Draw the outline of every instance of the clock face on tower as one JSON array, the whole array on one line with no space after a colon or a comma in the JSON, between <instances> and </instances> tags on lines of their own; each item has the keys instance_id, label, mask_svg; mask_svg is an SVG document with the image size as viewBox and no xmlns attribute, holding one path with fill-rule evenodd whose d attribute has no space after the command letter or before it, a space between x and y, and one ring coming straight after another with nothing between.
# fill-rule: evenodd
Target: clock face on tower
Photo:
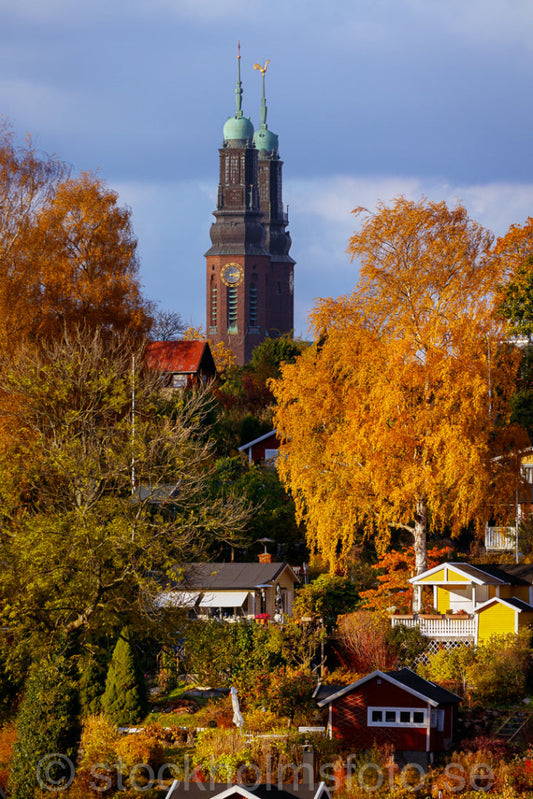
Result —
<instances>
[{"instance_id":1,"label":"clock face on tower","mask_svg":"<svg viewBox=\"0 0 533 799\"><path fill-rule=\"evenodd\" d=\"M244 275L242 267L237 263L232 262L227 264L223 267L221 277L223 282L228 286L235 286L241 283Z\"/></svg>"}]
</instances>

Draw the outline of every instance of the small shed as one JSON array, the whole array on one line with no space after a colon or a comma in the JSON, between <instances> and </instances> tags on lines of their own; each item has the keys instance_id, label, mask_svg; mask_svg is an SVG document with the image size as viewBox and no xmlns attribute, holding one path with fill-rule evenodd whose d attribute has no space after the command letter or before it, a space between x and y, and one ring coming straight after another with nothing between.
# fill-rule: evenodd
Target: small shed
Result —
<instances>
[{"instance_id":1,"label":"small shed","mask_svg":"<svg viewBox=\"0 0 533 799\"><path fill-rule=\"evenodd\" d=\"M262 461L273 464L277 457L280 445L280 441L277 436L277 430L275 429L239 447L239 451L246 454L250 464L254 463L258 463Z\"/></svg>"},{"instance_id":2,"label":"small shed","mask_svg":"<svg viewBox=\"0 0 533 799\"><path fill-rule=\"evenodd\" d=\"M350 685L327 694L327 686L322 686L316 697L318 706L328 708L328 733L340 735L345 745L360 749L368 749L374 744L380 745L391 744L397 752L419 752L432 753L448 749L451 745L455 727L457 706L460 700L458 696L436 684L424 679L407 667L396 671L384 672L377 670Z\"/></svg>"},{"instance_id":3,"label":"small shed","mask_svg":"<svg viewBox=\"0 0 533 799\"><path fill-rule=\"evenodd\" d=\"M517 598L508 598L494 597L476 608L473 613L477 615L477 643L483 643L495 635L508 634L517 634L520 630L529 628L533 623L533 606Z\"/></svg>"}]
</instances>

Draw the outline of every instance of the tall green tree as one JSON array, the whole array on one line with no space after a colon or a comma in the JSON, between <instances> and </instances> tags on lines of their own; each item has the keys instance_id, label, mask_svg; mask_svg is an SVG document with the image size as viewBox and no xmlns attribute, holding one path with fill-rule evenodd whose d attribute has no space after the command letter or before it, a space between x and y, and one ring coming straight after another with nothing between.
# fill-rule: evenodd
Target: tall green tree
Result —
<instances>
[{"instance_id":1,"label":"tall green tree","mask_svg":"<svg viewBox=\"0 0 533 799\"><path fill-rule=\"evenodd\" d=\"M137 724L141 721L146 712L147 707L146 696L146 688L142 674L136 663L134 651L131 641L131 635L128 628L124 628L121 632L115 647L108 670L105 689L101 702L103 711L106 717L114 723L121 726Z\"/></svg>"},{"instance_id":2,"label":"tall green tree","mask_svg":"<svg viewBox=\"0 0 533 799\"><path fill-rule=\"evenodd\" d=\"M17 738L14 748L9 780L10 796L14 799L30 799L36 795L42 795L41 790L63 790L73 778L80 732L77 686L72 662L61 656L46 656L35 662L28 677L16 722Z\"/></svg>"}]
</instances>

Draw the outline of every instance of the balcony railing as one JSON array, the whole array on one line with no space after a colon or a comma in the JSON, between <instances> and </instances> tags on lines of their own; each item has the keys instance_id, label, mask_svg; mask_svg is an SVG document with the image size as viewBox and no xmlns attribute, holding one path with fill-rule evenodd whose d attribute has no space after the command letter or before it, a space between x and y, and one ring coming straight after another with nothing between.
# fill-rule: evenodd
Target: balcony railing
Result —
<instances>
[{"instance_id":1,"label":"balcony railing","mask_svg":"<svg viewBox=\"0 0 533 799\"><path fill-rule=\"evenodd\" d=\"M391 616L391 622L393 627L401 625L408 627L418 627L422 635L434 639L451 640L455 639L460 640L474 640L476 633L476 619L474 616L466 615L429 616L421 614L419 615L399 615Z\"/></svg>"},{"instance_id":2,"label":"balcony railing","mask_svg":"<svg viewBox=\"0 0 533 799\"><path fill-rule=\"evenodd\" d=\"M485 532L485 549L488 551L507 551L515 549L516 541L516 531L515 527L507 527L497 526L495 527L486 527Z\"/></svg>"}]
</instances>

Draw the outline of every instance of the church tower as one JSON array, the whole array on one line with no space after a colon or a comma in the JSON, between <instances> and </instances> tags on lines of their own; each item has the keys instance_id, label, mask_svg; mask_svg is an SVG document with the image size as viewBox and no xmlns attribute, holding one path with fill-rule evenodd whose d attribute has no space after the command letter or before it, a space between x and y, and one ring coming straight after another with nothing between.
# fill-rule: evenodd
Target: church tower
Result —
<instances>
[{"instance_id":1,"label":"church tower","mask_svg":"<svg viewBox=\"0 0 533 799\"><path fill-rule=\"evenodd\" d=\"M249 362L254 348L267 337L291 332L293 328L293 259L289 256L290 236L285 229L288 223L287 214L283 212L281 190L281 162L277 153L278 137L267 129L264 83L266 69L256 65L263 73L263 92L260 127L256 134L249 118L244 117L242 109L242 89L239 52L235 115L226 121L223 131L223 144L219 152L220 171L217 206L210 232L212 245L206 254L207 278L207 330L210 340L216 343L221 341L233 351L238 365Z\"/></svg>"},{"instance_id":2,"label":"church tower","mask_svg":"<svg viewBox=\"0 0 533 799\"><path fill-rule=\"evenodd\" d=\"M268 328L268 335L272 338L294 330L294 303L293 299L294 279L294 260L289 254L291 239L286 228L288 224L288 213L283 209L282 194L282 163L278 153L278 136L267 129L267 110L265 94L265 76L269 60L262 68L258 63L253 66L262 73L262 93L259 130L254 134L254 143L258 152L258 181L260 208L263 215L262 222L266 229L266 247L270 256L269 278L266 297Z\"/></svg>"}]
</instances>

